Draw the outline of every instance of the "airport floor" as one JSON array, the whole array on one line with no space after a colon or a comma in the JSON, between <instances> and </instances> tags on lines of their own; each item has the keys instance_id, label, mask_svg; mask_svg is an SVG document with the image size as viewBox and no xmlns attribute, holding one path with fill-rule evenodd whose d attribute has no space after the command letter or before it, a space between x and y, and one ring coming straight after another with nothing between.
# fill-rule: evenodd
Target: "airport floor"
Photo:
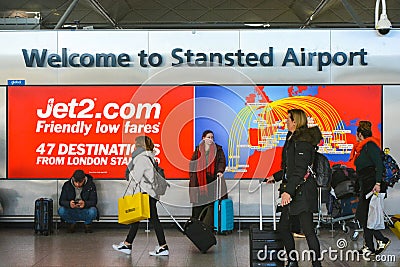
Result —
<instances>
[{"instance_id":1,"label":"airport floor","mask_svg":"<svg viewBox=\"0 0 400 267\"><path fill-rule=\"evenodd\" d=\"M65 228L58 228L50 236L35 235L33 229L27 226L23 227L4 226L0 225L0 266L169 266L178 267L183 266L192 267L203 266L208 267L219 266L249 266L249 229L243 226L229 235L217 235L217 245L212 247L206 254L200 253L190 240L172 226L166 225L165 233L170 252L170 256L161 256L155 257L148 254L157 244L154 231L146 232L144 225L140 229L133 246L132 255L127 255L113 250L112 245L124 240L128 230L125 226L109 223L105 226L99 223L94 223L94 233L88 234L84 233L83 226L73 234L67 233ZM360 248L363 242L361 234L357 241L351 241L351 233L345 233L339 229L332 231L328 229L321 229L319 237L322 250L334 249L339 252L324 256L323 266L355 266L359 267L366 266L400 266L400 242L390 230L384 230L384 234L390 238L392 242L386 251L382 253L381 261L374 259L369 262L362 259L358 261L341 256L337 244L338 240L342 238L342 244L346 245L341 252ZM296 248L300 251L307 249L306 238L296 238ZM302 261L298 266L312 266L310 261Z\"/></svg>"}]
</instances>

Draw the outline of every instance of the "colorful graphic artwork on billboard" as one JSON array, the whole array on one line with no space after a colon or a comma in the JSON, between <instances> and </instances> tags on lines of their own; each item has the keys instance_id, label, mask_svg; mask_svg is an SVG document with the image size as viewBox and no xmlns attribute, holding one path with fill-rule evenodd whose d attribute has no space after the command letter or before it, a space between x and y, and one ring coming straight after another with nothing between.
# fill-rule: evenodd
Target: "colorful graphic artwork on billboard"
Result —
<instances>
[{"instance_id":1,"label":"colorful graphic artwork on billboard","mask_svg":"<svg viewBox=\"0 0 400 267\"><path fill-rule=\"evenodd\" d=\"M341 163L349 165L348 161L350 152L355 141L355 132L359 120L370 120L373 125L373 133L375 137L381 138L381 125L382 109L381 105L382 91L381 86L358 86L197 86L195 92L196 99L195 104L195 141L197 145L200 141L201 134L204 129L213 129L216 137L216 142L223 146L227 159L227 168L225 176L232 178L261 178L269 176L280 169L282 147L287 133L285 122L288 110L295 108L303 109L309 117L308 125L319 125L324 137L319 150L327 155L332 164Z\"/></svg>"},{"instance_id":2,"label":"colorful graphic artwork on billboard","mask_svg":"<svg viewBox=\"0 0 400 267\"><path fill-rule=\"evenodd\" d=\"M309 117L309 125L317 124L325 136L319 150L326 154L332 163L347 163L352 146L355 141L354 134L359 120L371 120L374 136L381 138L382 96L382 86L345 85L347 86L200 86L8 86L8 125L7 130L8 160L7 177L17 179L67 178L75 169L82 168L96 178L106 179L123 178L133 150L135 137L139 135L148 135L154 140L156 157L170 179L187 179L190 159L196 145L200 143L202 131L209 129L214 131L216 143L222 145L227 159L227 168L225 174L226 178L263 178L280 169L281 152L287 131L285 123L288 109L297 108L304 109Z\"/></svg>"}]
</instances>

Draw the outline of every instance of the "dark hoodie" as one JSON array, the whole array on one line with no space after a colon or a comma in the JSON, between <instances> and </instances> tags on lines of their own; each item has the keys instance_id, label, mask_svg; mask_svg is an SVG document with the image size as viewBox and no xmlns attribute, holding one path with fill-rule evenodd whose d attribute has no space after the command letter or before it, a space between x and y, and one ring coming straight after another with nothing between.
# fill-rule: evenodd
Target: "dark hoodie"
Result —
<instances>
[{"instance_id":1,"label":"dark hoodie","mask_svg":"<svg viewBox=\"0 0 400 267\"><path fill-rule=\"evenodd\" d=\"M308 171L308 167L312 164L317 146L320 142L322 138L321 132L317 126L308 128L304 126L296 130L293 134L290 140L287 141L283 150L282 161L282 166L283 170L286 175L284 181L285 185L282 189L281 193L285 192L289 193L292 198L292 201L289 206L291 215L297 215L304 211L317 212L318 206L317 186L314 179L309 179L304 184L304 178Z\"/></svg>"},{"instance_id":2,"label":"dark hoodie","mask_svg":"<svg viewBox=\"0 0 400 267\"><path fill-rule=\"evenodd\" d=\"M85 208L96 207L97 203L97 194L96 187L93 181L93 177L91 175L87 174L86 173L87 180L83 186L82 185L81 199L86 202L85 203ZM71 200L75 200L76 193L75 192L75 188L72 183L72 178L67 181L63 184L62 191L59 200L59 205L67 208L70 208L70 202Z\"/></svg>"}]
</instances>

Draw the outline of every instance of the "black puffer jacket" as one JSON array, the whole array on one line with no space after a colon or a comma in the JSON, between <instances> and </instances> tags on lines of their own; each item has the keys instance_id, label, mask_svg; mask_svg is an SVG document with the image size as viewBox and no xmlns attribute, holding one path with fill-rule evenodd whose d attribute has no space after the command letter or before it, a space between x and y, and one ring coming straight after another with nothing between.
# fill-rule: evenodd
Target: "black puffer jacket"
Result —
<instances>
[{"instance_id":1,"label":"black puffer jacket","mask_svg":"<svg viewBox=\"0 0 400 267\"><path fill-rule=\"evenodd\" d=\"M88 174L86 174L87 180L87 182L83 185L81 195L82 200L85 201L85 208L96 207L97 203L97 194L96 187L93 181L93 178ZM75 193L75 189L72 183L71 178L63 184L62 191L60 196L59 201L60 206L64 206L65 207L70 208L70 201L75 199L76 194Z\"/></svg>"},{"instance_id":2,"label":"black puffer jacket","mask_svg":"<svg viewBox=\"0 0 400 267\"><path fill-rule=\"evenodd\" d=\"M290 139L288 139L284 146L282 158L283 181L283 185L281 188L281 193L285 192L289 193L292 198L292 201L289 205L289 211L291 215L297 215L304 211L313 212L317 212L318 206L317 186L315 180L311 178L304 182L304 178L308 171L308 167L312 164L316 148L322 138L321 132L317 126L309 128L303 127L296 130Z\"/></svg>"}]
</instances>

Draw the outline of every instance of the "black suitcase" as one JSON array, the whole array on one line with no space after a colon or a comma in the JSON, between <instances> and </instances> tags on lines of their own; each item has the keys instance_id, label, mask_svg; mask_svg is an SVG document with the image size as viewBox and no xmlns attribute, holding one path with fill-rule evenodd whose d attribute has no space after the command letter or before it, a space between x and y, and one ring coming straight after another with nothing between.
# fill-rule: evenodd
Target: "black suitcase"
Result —
<instances>
[{"instance_id":1,"label":"black suitcase","mask_svg":"<svg viewBox=\"0 0 400 267\"><path fill-rule=\"evenodd\" d=\"M192 218L187 221L183 227L180 225L162 203L163 202L159 202L160 204L173 220L183 234L187 236L192 242L202 253L206 253L211 246L218 244L214 234L211 226L205 224L197 218ZM201 212L203 213L206 208ZM203 214L200 214L200 218L201 216Z\"/></svg>"},{"instance_id":2,"label":"black suitcase","mask_svg":"<svg viewBox=\"0 0 400 267\"><path fill-rule=\"evenodd\" d=\"M39 233L47 236L53 232L53 200L50 198L40 198L36 200L35 199L34 220L34 228L35 234Z\"/></svg>"},{"instance_id":3,"label":"black suitcase","mask_svg":"<svg viewBox=\"0 0 400 267\"><path fill-rule=\"evenodd\" d=\"M284 250L283 243L279 233L276 229L275 191L275 187L273 183L273 199L272 203L273 209L273 223L272 227L263 230L262 213L262 187L261 189L262 182L259 186L260 194L260 221L258 226L254 226L250 227L249 233L250 247L250 267L284 267L284 261L280 258L283 253L278 251Z\"/></svg>"},{"instance_id":4,"label":"black suitcase","mask_svg":"<svg viewBox=\"0 0 400 267\"><path fill-rule=\"evenodd\" d=\"M215 236L211 227L205 224L201 221L195 218L191 218L185 223L184 228L184 233L202 253L206 253L209 248L217 243Z\"/></svg>"}]
</instances>

